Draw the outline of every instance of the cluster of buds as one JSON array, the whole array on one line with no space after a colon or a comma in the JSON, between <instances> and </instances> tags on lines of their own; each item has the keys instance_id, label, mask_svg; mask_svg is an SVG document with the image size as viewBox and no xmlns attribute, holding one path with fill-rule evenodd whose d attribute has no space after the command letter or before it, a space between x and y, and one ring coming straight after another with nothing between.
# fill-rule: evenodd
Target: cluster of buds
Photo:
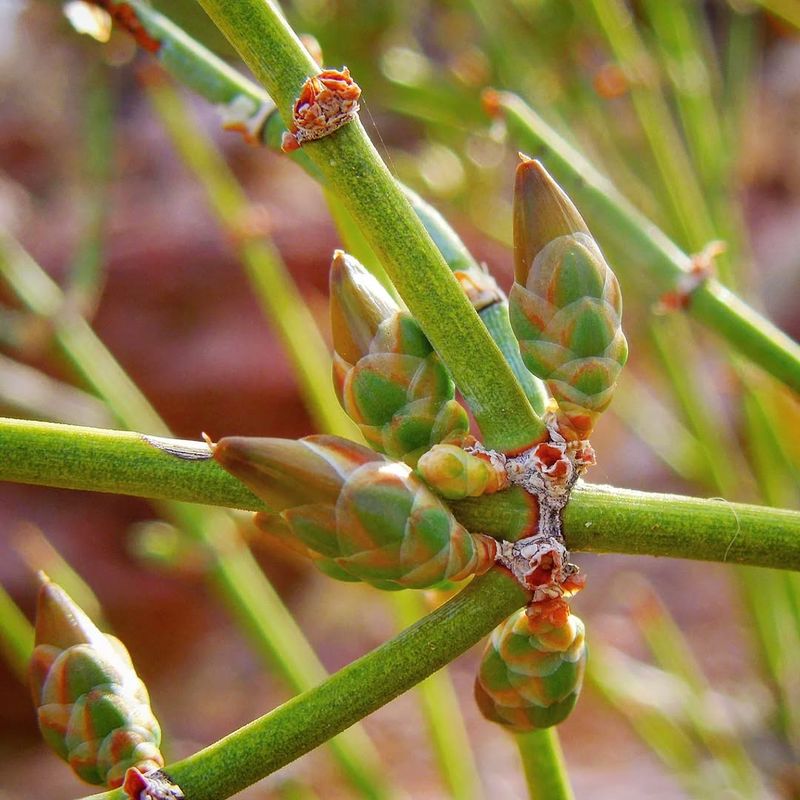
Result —
<instances>
[{"instance_id":1,"label":"cluster of buds","mask_svg":"<svg viewBox=\"0 0 800 800\"><path fill-rule=\"evenodd\" d=\"M496 629L484 656L475 692L486 717L520 731L557 724L570 712L580 690L586 657L582 622L571 614L568 600L583 587L585 578L570 560L562 533L562 513L577 479L596 461L588 437L598 416L608 405L628 350L620 324L621 304L618 284L576 209L537 162L525 160L518 169L515 202L516 279L510 302L511 323L528 370L548 385L553 400L545 415L546 439L513 456L488 450L469 435L468 416L456 400L453 381L418 324L354 258L337 251L331 269L331 314L334 344L334 382L342 407L359 426L371 450L336 437L311 437L298 441L226 437L213 447L213 457L265 501L273 511L257 515L256 522L266 534L313 559L322 572L342 580L360 580L382 589L422 588L484 572L497 562L531 593L530 604ZM444 502L504 491L517 485L536 498L535 530L517 542L500 542L462 527ZM503 295L464 260L452 241L439 244L449 255L448 262L476 307L497 302ZM414 207L424 223L428 212Z\"/></svg>"},{"instance_id":2,"label":"cluster of buds","mask_svg":"<svg viewBox=\"0 0 800 800\"><path fill-rule=\"evenodd\" d=\"M256 523L264 532L311 557L323 572L340 580L363 581L382 589L429 588L445 580L458 580L487 571L496 561L496 540L481 534L472 534L458 523L444 503L419 480L407 465L386 458L362 446L334 436L311 436L298 441L241 437L222 438L214 447L213 456L225 469L244 482L276 512L257 514Z\"/></svg>"},{"instance_id":3,"label":"cluster of buds","mask_svg":"<svg viewBox=\"0 0 800 800\"><path fill-rule=\"evenodd\" d=\"M514 207L514 234L515 282L509 297L509 312L524 362L533 374L545 381L557 405L556 416L559 432L568 440L588 439L599 414L609 405L621 369L627 358L627 343L621 328L621 293L616 279L574 205L537 161L526 159L517 168Z\"/></svg>"},{"instance_id":4,"label":"cluster of buds","mask_svg":"<svg viewBox=\"0 0 800 800\"><path fill-rule=\"evenodd\" d=\"M330 276L331 312L334 347L334 384L344 410L359 426L367 442L377 451L414 466L421 455L439 442L460 442L468 432L469 422L465 410L455 399L455 386L450 375L413 317L399 306L377 280L355 259L341 251L337 251L332 262Z\"/></svg>"},{"instance_id":5,"label":"cluster of buds","mask_svg":"<svg viewBox=\"0 0 800 800\"><path fill-rule=\"evenodd\" d=\"M116 638L101 632L60 587L44 578L38 600L35 634L35 645L30 666L30 679L41 735L60 757L67 761L78 776L89 783L115 788L122 785L129 770L143 776L158 771L164 764L159 748L161 731L150 707L147 690L136 674L124 645Z\"/></svg>"}]
</instances>

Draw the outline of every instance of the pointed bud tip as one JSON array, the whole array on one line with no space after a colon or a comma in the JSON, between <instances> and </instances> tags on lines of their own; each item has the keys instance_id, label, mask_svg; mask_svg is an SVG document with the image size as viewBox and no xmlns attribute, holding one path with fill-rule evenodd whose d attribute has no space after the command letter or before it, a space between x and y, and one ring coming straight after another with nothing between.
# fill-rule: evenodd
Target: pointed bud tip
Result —
<instances>
[{"instance_id":1,"label":"pointed bud tip","mask_svg":"<svg viewBox=\"0 0 800 800\"><path fill-rule=\"evenodd\" d=\"M94 643L102 640L103 635L86 614L59 585L51 581L41 570L38 575L41 583L38 596L35 626L35 645L46 644L62 648L82 643Z\"/></svg>"},{"instance_id":2,"label":"pointed bud tip","mask_svg":"<svg viewBox=\"0 0 800 800\"><path fill-rule=\"evenodd\" d=\"M341 250L334 252L330 273L331 323L335 350L348 364L354 364L369 351L370 344L381 322L394 314L400 308L380 283L357 259Z\"/></svg>"},{"instance_id":3,"label":"pointed bud tip","mask_svg":"<svg viewBox=\"0 0 800 800\"><path fill-rule=\"evenodd\" d=\"M551 241L562 236L578 233L590 234L585 222L571 200L550 175L540 161L528 157L520 153L521 162L517 165L514 196L514 240L515 276L518 283L525 285L534 259L539 252Z\"/></svg>"}]
</instances>

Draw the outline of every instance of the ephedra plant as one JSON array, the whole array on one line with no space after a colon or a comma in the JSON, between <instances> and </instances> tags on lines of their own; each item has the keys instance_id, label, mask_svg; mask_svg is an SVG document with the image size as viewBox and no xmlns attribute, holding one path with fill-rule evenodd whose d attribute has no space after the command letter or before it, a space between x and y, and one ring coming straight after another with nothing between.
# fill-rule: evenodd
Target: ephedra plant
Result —
<instances>
[{"instance_id":1,"label":"ephedra plant","mask_svg":"<svg viewBox=\"0 0 800 800\"><path fill-rule=\"evenodd\" d=\"M127 403L114 403L114 386L83 365L87 376L123 424L140 428L140 435L5 419L0 427L0 477L9 480L254 510L261 535L303 554L332 579L364 582L385 591L429 589L474 578L456 596L397 637L323 681L298 682L298 697L181 762L165 765L159 749L159 729L124 647L99 631L62 590L43 577L30 678L43 736L84 779L109 787L104 797L212 799L228 797L332 737L429 675L489 634L475 683L475 698L483 715L517 735L532 797L569 797L571 793L555 733L578 699L587 658L583 625L567 602L583 586L584 574L570 561L570 550L652 554L794 569L800 565L800 515L788 510L592 486L579 481L596 460L589 438L610 402L627 355L619 284L578 210L540 162L522 156L514 187L514 284L508 299L436 212L392 177L369 140L359 118L360 88L348 69L321 69L272 5L254 0L234 4L205 0L201 3L270 95L239 76L145 4L98 2L172 73L225 110L226 126L294 155L323 186L385 272L382 282L344 250L334 254L330 277L335 395L367 445L336 434L337 412L321 420L328 433L295 441L231 436L197 443L166 438L161 422ZM621 233L663 267L658 279L673 305L689 310L740 352L795 390L800 386L800 356L796 345L712 278L700 259L690 259L586 169L579 170L590 201L614 212ZM41 300L15 269L25 258L6 239L4 275L24 303L35 309ZM248 614L259 614L242 592L243 569L220 556L219 569L228 597ZM512 96L488 95L491 110L532 139L536 136ZM78 323L61 333L61 346L75 360L92 334ZM224 192L210 182L223 220L237 200ZM325 408L319 375L305 375L309 393ZM161 79L150 77L150 90L168 118ZM182 521L206 533L189 511Z\"/></svg>"}]
</instances>

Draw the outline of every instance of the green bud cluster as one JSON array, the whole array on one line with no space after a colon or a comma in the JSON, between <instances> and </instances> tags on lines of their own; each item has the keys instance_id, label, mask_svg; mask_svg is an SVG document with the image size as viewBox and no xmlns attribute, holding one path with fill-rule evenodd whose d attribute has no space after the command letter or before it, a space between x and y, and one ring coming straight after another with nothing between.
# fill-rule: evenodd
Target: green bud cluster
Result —
<instances>
[{"instance_id":1,"label":"green bud cluster","mask_svg":"<svg viewBox=\"0 0 800 800\"><path fill-rule=\"evenodd\" d=\"M224 438L214 447L214 457L222 466L244 482L277 513L261 513L255 519L261 529L294 549L303 549L324 573L341 580L363 581L382 589L429 588L445 580L458 580L487 570L495 561L496 543L490 537L471 533L457 522L445 504L426 487L406 464L390 460L362 446L335 436L310 436L298 441L241 437Z\"/></svg>"}]
</instances>

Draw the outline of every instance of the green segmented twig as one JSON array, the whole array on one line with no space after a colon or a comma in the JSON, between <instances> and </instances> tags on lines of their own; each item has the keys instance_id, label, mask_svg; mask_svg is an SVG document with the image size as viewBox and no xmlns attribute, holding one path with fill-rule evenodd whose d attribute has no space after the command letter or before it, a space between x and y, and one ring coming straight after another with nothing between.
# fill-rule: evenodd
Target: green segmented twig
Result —
<instances>
[{"instance_id":1,"label":"green segmented twig","mask_svg":"<svg viewBox=\"0 0 800 800\"><path fill-rule=\"evenodd\" d=\"M244 192L225 161L191 117L177 92L163 80L156 78L146 81L147 93L174 146L185 163L203 187L208 201L220 223L234 241L234 246L268 322L274 326L300 384L301 393L318 430L358 439L359 433L338 404L330 379L330 356L317 324L288 272L279 252L267 235L242 234L241 229L251 206Z\"/></svg>"},{"instance_id":2,"label":"green segmented twig","mask_svg":"<svg viewBox=\"0 0 800 800\"><path fill-rule=\"evenodd\" d=\"M277 667L288 684L296 691L302 691L322 680L326 673L314 652L248 549L238 545L239 534L230 518L218 512L170 502L162 510L209 550L214 564L211 575L221 595L233 608L240 624L251 637L260 654ZM37 315L57 321L55 336L60 348L83 378L103 399L124 426L142 428L158 435L169 434L165 424L82 317L62 313L64 299L60 289L29 255L8 235L0 230L0 275L24 306ZM384 798L392 795L377 770L374 748L364 732L357 729L345 733L344 738L331 741L330 747L354 785L365 797Z\"/></svg>"},{"instance_id":3,"label":"green segmented twig","mask_svg":"<svg viewBox=\"0 0 800 800\"><path fill-rule=\"evenodd\" d=\"M666 556L800 570L800 511L665 494L659 494L585 484L578 485L564 515L564 532L572 550ZM253 493L209 459L205 443L177 440L151 440L139 433L100 430L22 420L0 419L0 445L4 457L0 463L0 480L208 504L254 511L268 510ZM523 491L511 490L449 503L458 520L469 529L508 539L518 538L530 524L530 506ZM202 456L206 460L189 460L171 455L169 450Z\"/></svg>"},{"instance_id":4,"label":"green segmented twig","mask_svg":"<svg viewBox=\"0 0 800 800\"><path fill-rule=\"evenodd\" d=\"M573 800L574 795L565 774L560 774L564 761L559 740L552 728L514 735L523 766L530 800Z\"/></svg>"},{"instance_id":5,"label":"green segmented twig","mask_svg":"<svg viewBox=\"0 0 800 800\"><path fill-rule=\"evenodd\" d=\"M503 294L501 299L480 310L479 315L493 339L500 349L537 414L543 414L548 400L548 394L543 382L529 371L523 363L518 342L510 324L507 298ZM420 219L444 258L452 272L461 271L479 275L483 270L462 241L440 213L413 191L405 189L406 196L409 200L414 211Z\"/></svg>"},{"instance_id":6,"label":"green segmented twig","mask_svg":"<svg viewBox=\"0 0 800 800\"><path fill-rule=\"evenodd\" d=\"M568 194L574 199L600 239L620 252L630 253L631 263L647 276L648 299L653 302L666 292L674 290L691 263L691 258L635 208L580 154L569 145L518 97L501 91L496 97L512 138L530 154L540 155ZM736 350L794 390L800 393L800 346L713 278L700 285L691 295L687 312L722 337ZM615 265L625 274L626 264Z\"/></svg>"},{"instance_id":7,"label":"green segmented twig","mask_svg":"<svg viewBox=\"0 0 800 800\"><path fill-rule=\"evenodd\" d=\"M323 153L332 147L330 137L294 154L295 158L337 196L344 209L358 222L369 245L388 267L393 262L405 264L403 275L387 269L402 295L412 284L418 291L410 307L440 354L444 357L467 401L471 404L485 438L500 449L517 447L541 437L545 431L490 337L467 321L474 313L454 280L430 282L432 264L441 264L441 257L416 221L407 217L407 204L366 137L359 123L338 131L334 139L345 142L346 159L336 162L334 148L328 156ZM258 107L268 101L263 91L215 57L161 15L136 0L129 3L149 35L162 44L155 54L164 67L175 77L212 102L228 105L241 95ZM281 69L272 89L281 86L276 95L286 115L306 76L318 69L292 33L292 57L283 43L273 54ZM277 114L271 114L260 136L275 147L285 126ZM439 331L452 324L462 331L458 345L446 345ZM402 236L389 236L384 233L385 226L404 231ZM251 10L242 5L235 12L247 18ZM274 29L286 32L284 21ZM319 158L308 158L313 150Z\"/></svg>"}]
</instances>

